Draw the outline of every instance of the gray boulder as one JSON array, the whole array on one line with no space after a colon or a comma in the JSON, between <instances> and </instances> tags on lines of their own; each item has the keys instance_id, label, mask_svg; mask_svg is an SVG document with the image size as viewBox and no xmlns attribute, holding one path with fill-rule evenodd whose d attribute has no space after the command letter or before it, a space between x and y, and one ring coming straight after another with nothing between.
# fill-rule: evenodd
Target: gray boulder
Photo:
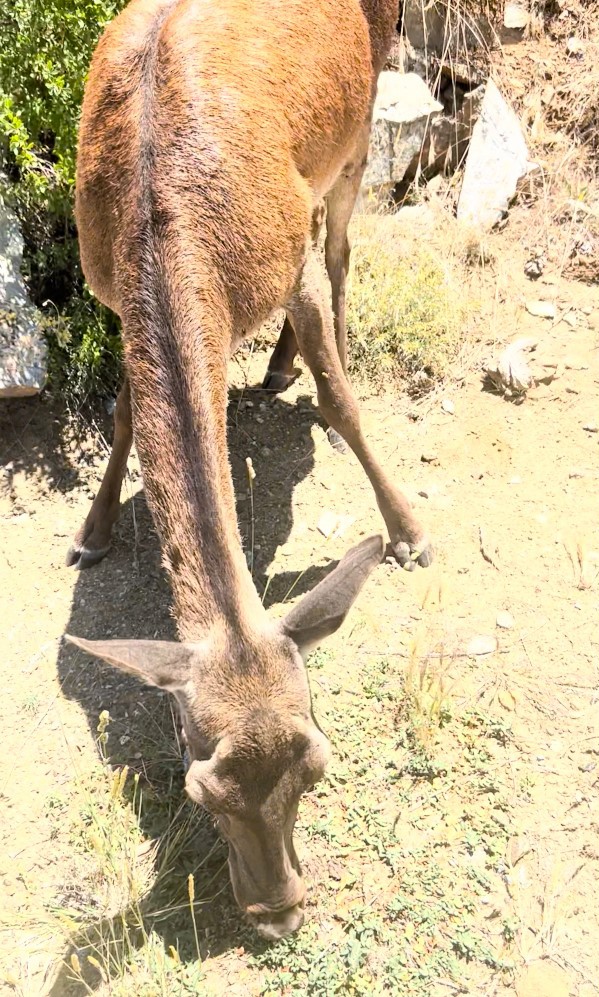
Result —
<instances>
[{"instance_id":1,"label":"gray boulder","mask_svg":"<svg viewBox=\"0 0 599 997\"><path fill-rule=\"evenodd\" d=\"M32 303L28 295L21 273L23 241L16 214L4 203L0 189L0 397L8 397L30 395L39 392L45 383L47 368L47 348L41 329L41 314Z\"/></svg>"},{"instance_id":2,"label":"gray boulder","mask_svg":"<svg viewBox=\"0 0 599 997\"><path fill-rule=\"evenodd\" d=\"M404 74L392 71L384 71L379 76L370 143L368 161L362 183L362 188L380 187L397 183L403 179L414 157L420 153L430 120L441 112L443 106L434 99L424 81L415 73Z\"/></svg>"},{"instance_id":3,"label":"gray boulder","mask_svg":"<svg viewBox=\"0 0 599 997\"><path fill-rule=\"evenodd\" d=\"M510 203L517 191L518 182L529 173L533 166L529 159L527 147L519 120L515 112L503 97L493 81L488 80L478 119L474 127L465 166L464 177L457 208L458 220L474 228L483 230L490 229L505 217Z\"/></svg>"}]
</instances>

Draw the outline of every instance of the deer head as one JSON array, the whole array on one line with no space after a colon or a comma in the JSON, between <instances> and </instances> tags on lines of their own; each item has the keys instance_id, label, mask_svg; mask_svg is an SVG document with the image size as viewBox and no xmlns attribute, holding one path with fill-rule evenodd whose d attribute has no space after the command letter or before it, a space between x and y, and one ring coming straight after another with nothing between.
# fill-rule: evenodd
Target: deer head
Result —
<instances>
[{"instance_id":1,"label":"deer head","mask_svg":"<svg viewBox=\"0 0 599 997\"><path fill-rule=\"evenodd\" d=\"M191 762L185 779L188 795L212 814L229 847L229 868L236 901L262 936L274 941L302 926L305 889L292 838L300 796L322 778L330 753L328 741L313 717L304 657L308 651L339 628L372 569L383 559L383 538L374 535L348 552L334 570L279 622L261 620L255 632L241 636L237 628L214 628L200 643L135 640L90 641L66 636L76 646L145 682L171 692L177 700Z\"/></svg>"}]
</instances>

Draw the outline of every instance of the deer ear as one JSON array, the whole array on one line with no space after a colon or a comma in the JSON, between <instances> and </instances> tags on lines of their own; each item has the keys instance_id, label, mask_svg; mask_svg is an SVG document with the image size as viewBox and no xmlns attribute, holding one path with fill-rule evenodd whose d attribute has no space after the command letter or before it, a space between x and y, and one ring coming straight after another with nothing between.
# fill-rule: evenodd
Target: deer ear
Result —
<instances>
[{"instance_id":1,"label":"deer ear","mask_svg":"<svg viewBox=\"0 0 599 997\"><path fill-rule=\"evenodd\" d=\"M368 538L352 549L344 556L332 572L301 600L283 620L281 625L285 634L292 638L301 651L305 653L340 627L357 596L374 567L382 561L385 547L382 536L377 535Z\"/></svg>"},{"instance_id":2,"label":"deer ear","mask_svg":"<svg viewBox=\"0 0 599 997\"><path fill-rule=\"evenodd\" d=\"M191 657L197 652L197 647L176 642L145 640L87 640L65 634L65 639L90 655L100 658L111 665L125 672L133 675L143 682L172 692L185 685L189 677Z\"/></svg>"}]
</instances>

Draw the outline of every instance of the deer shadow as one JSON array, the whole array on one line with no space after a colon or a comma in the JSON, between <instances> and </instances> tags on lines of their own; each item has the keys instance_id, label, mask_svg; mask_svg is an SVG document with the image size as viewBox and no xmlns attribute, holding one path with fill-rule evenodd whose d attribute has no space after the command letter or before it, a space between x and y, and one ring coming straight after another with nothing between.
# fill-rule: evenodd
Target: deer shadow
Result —
<instances>
[{"instance_id":1,"label":"deer shadow","mask_svg":"<svg viewBox=\"0 0 599 997\"><path fill-rule=\"evenodd\" d=\"M2 474L0 485L6 495L11 496L13 476L22 470L28 475L41 474L49 488L67 494L82 483L79 468L73 459L77 436L83 435L84 423L74 419L62 406L45 393L40 396L0 399L0 467ZM82 463L90 460L90 455L80 448L78 458Z\"/></svg>"},{"instance_id":2,"label":"deer shadow","mask_svg":"<svg viewBox=\"0 0 599 997\"><path fill-rule=\"evenodd\" d=\"M90 966L84 982L73 984L68 961L71 952L94 954L109 947L113 961L132 944L142 945L150 929L160 936L167 951L173 945L184 963L197 959L196 930L202 957L242 946L249 951L263 951L264 945L245 924L235 904L229 882L226 846L218 837L207 815L187 801L174 707L168 694L152 689L62 643L56 666L63 695L78 702L87 717L91 736L96 740L99 714L106 709L110 715L105 752L111 767L130 767L126 788L144 836L156 842L155 884L136 907L88 926L69 946L64 968L50 993L56 997L93 988L102 981ZM266 572L278 546L286 541L292 526L292 497L295 486L312 471L314 463L314 445L309 428L320 417L310 397L290 404L282 398L268 398L263 392L232 392L228 411L230 457L238 503L240 526L248 551L253 538L253 573L259 593L265 591L269 604L283 600L292 586L296 595L313 587L329 571L329 567L307 567L304 572ZM102 563L77 575L67 632L92 639L110 637L176 639L169 587L162 568L158 538L143 497L139 494L124 502L110 553ZM188 874L195 874L195 930L190 913ZM246 460L250 456L255 474L250 490Z\"/></svg>"}]
</instances>

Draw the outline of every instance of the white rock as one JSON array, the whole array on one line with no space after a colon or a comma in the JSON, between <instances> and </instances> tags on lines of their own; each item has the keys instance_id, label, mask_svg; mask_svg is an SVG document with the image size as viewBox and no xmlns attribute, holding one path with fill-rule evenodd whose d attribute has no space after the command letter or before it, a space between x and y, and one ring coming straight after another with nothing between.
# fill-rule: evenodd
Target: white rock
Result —
<instances>
[{"instance_id":1,"label":"white rock","mask_svg":"<svg viewBox=\"0 0 599 997\"><path fill-rule=\"evenodd\" d=\"M524 29L528 26L529 20L529 13L524 2L517 2L517 0L507 0L504 11L504 26L509 29Z\"/></svg>"},{"instance_id":2,"label":"white rock","mask_svg":"<svg viewBox=\"0 0 599 997\"><path fill-rule=\"evenodd\" d=\"M501 628L506 629L512 629L514 626L514 619L512 615L508 611L502 610L497 613L496 620L496 625Z\"/></svg>"},{"instance_id":3,"label":"white rock","mask_svg":"<svg viewBox=\"0 0 599 997\"><path fill-rule=\"evenodd\" d=\"M420 152L429 120L442 111L442 105L434 99L424 81L415 73L401 73L387 71L380 74L378 81L370 143L368 160L361 187L366 188L395 183L401 181L414 157Z\"/></svg>"},{"instance_id":4,"label":"white rock","mask_svg":"<svg viewBox=\"0 0 599 997\"><path fill-rule=\"evenodd\" d=\"M325 510L318 521L317 528L322 535L326 538L333 537L341 537L355 521L355 518L343 515L339 515L329 510Z\"/></svg>"},{"instance_id":5,"label":"white rock","mask_svg":"<svg viewBox=\"0 0 599 997\"><path fill-rule=\"evenodd\" d=\"M551 302L542 300L526 301L526 309L532 316L550 319L555 319L557 313L556 310L555 304Z\"/></svg>"},{"instance_id":6,"label":"white rock","mask_svg":"<svg viewBox=\"0 0 599 997\"><path fill-rule=\"evenodd\" d=\"M30 300L21 273L23 242L16 214L3 202L0 186L0 397L20 396L34 394L40 391L45 381L47 347L39 326L40 314Z\"/></svg>"},{"instance_id":7,"label":"white rock","mask_svg":"<svg viewBox=\"0 0 599 997\"><path fill-rule=\"evenodd\" d=\"M471 639L466 648L466 654L474 656L478 656L490 654L496 651L498 645L495 637L490 635L479 635Z\"/></svg>"},{"instance_id":8,"label":"white rock","mask_svg":"<svg viewBox=\"0 0 599 997\"><path fill-rule=\"evenodd\" d=\"M449 399L443 399L441 404L443 411L449 414L453 415L455 412L455 406L453 402Z\"/></svg>"},{"instance_id":9,"label":"white rock","mask_svg":"<svg viewBox=\"0 0 599 997\"><path fill-rule=\"evenodd\" d=\"M538 342L532 338L519 338L507 346L498 357L486 365L485 371L497 390L512 396L524 395L535 383L534 375L524 354L534 352Z\"/></svg>"},{"instance_id":10,"label":"white rock","mask_svg":"<svg viewBox=\"0 0 599 997\"><path fill-rule=\"evenodd\" d=\"M490 229L505 216L510 202L515 194L518 181L528 173L532 165L529 160L527 147L518 117L502 96L494 81L488 80L479 117L475 125L466 162L463 182L457 209L458 220L477 229Z\"/></svg>"}]
</instances>

